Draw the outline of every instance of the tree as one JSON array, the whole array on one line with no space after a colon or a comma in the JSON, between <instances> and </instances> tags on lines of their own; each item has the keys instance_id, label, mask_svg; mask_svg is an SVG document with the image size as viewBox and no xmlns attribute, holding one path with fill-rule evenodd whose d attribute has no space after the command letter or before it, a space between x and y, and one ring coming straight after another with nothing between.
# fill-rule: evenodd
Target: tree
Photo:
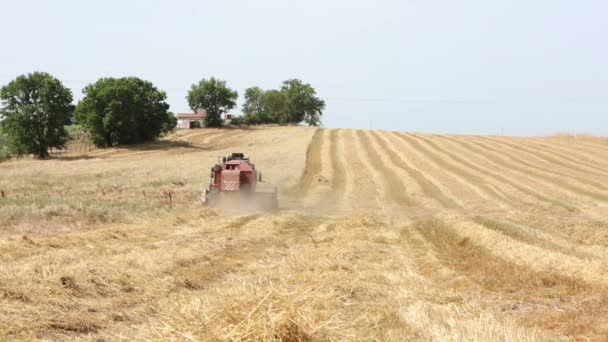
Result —
<instances>
[{"instance_id":1,"label":"tree","mask_svg":"<svg viewBox=\"0 0 608 342\"><path fill-rule=\"evenodd\" d=\"M264 112L269 118L271 122L283 124L290 122L290 118L288 113L289 109L289 99L286 94L278 90L269 90L264 93L262 97L262 101Z\"/></svg>"},{"instance_id":2,"label":"tree","mask_svg":"<svg viewBox=\"0 0 608 342\"><path fill-rule=\"evenodd\" d=\"M8 137L2 132L1 127L0 128L0 161L7 159L11 156L11 154Z\"/></svg>"},{"instance_id":3,"label":"tree","mask_svg":"<svg viewBox=\"0 0 608 342\"><path fill-rule=\"evenodd\" d=\"M238 96L237 92L227 87L226 82L212 77L209 79L203 79L197 84L193 84L186 98L191 109L195 110L199 108L204 108L207 112L204 121L206 127L221 127L223 123L222 116L231 109L235 107Z\"/></svg>"},{"instance_id":4,"label":"tree","mask_svg":"<svg viewBox=\"0 0 608 342\"><path fill-rule=\"evenodd\" d=\"M245 90L245 102L242 108L244 115L244 121L249 124L261 124L274 123L276 121L269 112L265 102L266 100L266 92L258 87L252 87Z\"/></svg>"},{"instance_id":5,"label":"tree","mask_svg":"<svg viewBox=\"0 0 608 342\"><path fill-rule=\"evenodd\" d=\"M258 87L252 87L245 90L245 102L243 105L244 121L251 124L280 123L289 123L289 118L288 113L289 107L288 105L289 101L288 97L282 92L278 90L271 90L265 91Z\"/></svg>"},{"instance_id":6,"label":"tree","mask_svg":"<svg viewBox=\"0 0 608 342\"><path fill-rule=\"evenodd\" d=\"M244 116L234 116L232 119L230 124L233 126L241 126L247 124L245 121Z\"/></svg>"},{"instance_id":7,"label":"tree","mask_svg":"<svg viewBox=\"0 0 608 342\"><path fill-rule=\"evenodd\" d=\"M161 134L165 134L169 133L173 131L177 125L177 119L175 116L173 112L167 111L167 119L163 124L161 128Z\"/></svg>"},{"instance_id":8,"label":"tree","mask_svg":"<svg viewBox=\"0 0 608 342\"><path fill-rule=\"evenodd\" d=\"M124 78L103 78L94 83L89 85L83 90L84 96L77 106L75 115L77 123L83 125L90 135L92 142L97 146L106 147L125 144L132 144L156 139L163 133L170 131L175 127L176 119L168 110L170 106L165 102L166 96L165 92L159 90L150 82L134 77Z\"/></svg>"},{"instance_id":9,"label":"tree","mask_svg":"<svg viewBox=\"0 0 608 342\"><path fill-rule=\"evenodd\" d=\"M264 110L263 98L264 92L261 88L257 87L246 88L245 93L245 102L242 107L242 110L244 114L244 122L251 124L266 123L267 119Z\"/></svg>"},{"instance_id":10,"label":"tree","mask_svg":"<svg viewBox=\"0 0 608 342\"><path fill-rule=\"evenodd\" d=\"M21 153L31 153L40 158L48 158L48 148L64 148L69 136L63 126L70 123L74 108L72 104L73 99L72 92L57 79L47 73L35 72L27 75L21 75L0 90L0 99L2 103L0 115L3 132L8 136L8 140L12 150Z\"/></svg>"},{"instance_id":11,"label":"tree","mask_svg":"<svg viewBox=\"0 0 608 342\"><path fill-rule=\"evenodd\" d=\"M291 79L284 82L281 91L286 94L289 100L289 122L296 123L305 122L311 126L320 126L322 113L325 107L325 102L317 97L315 89L310 86L297 79Z\"/></svg>"},{"instance_id":12,"label":"tree","mask_svg":"<svg viewBox=\"0 0 608 342\"><path fill-rule=\"evenodd\" d=\"M260 87L254 86L256 87L251 87L246 89L244 94L245 102L242 107L242 110L245 115L258 115L263 112L264 108L263 107L263 99L264 91Z\"/></svg>"}]
</instances>

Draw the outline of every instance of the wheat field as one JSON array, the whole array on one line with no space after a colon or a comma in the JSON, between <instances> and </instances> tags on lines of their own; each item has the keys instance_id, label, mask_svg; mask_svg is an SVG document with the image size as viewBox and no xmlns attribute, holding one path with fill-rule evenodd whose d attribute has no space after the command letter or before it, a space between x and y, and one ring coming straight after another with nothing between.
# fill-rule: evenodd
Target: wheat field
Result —
<instances>
[{"instance_id":1,"label":"wheat field","mask_svg":"<svg viewBox=\"0 0 608 342\"><path fill-rule=\"evenodd\" d=\"M89 340L93 341L148 340L400 341L409 340L456 341L605 340L608 333L608 140L587 136L560 135L532 138L424 134L382 131L293 127L217 130L183 130L152 144L56 155L51 161L11 160L0 164L0 340ZM266 179L280 188L280 211L273 213L248 213L205 208L199 203L200 192L208 184L208 170L219 156L238 151L249 154Z\"/></svg>"}]
</instances>

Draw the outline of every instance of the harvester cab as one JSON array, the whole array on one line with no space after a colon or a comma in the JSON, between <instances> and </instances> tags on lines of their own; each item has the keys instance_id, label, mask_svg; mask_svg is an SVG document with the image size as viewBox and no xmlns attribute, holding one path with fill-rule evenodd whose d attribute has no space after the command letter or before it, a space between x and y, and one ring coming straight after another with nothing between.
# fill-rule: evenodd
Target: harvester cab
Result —
<instances>
[{"instance_id":1,"label":"harvester cab","mask_svg":"<svg viewBox=\"0 0 608 342\"><path fill-rule=\"evenodd\" d=\"M276 187L274 187L262 182L262 174L256 168L255 164L251 163L249 156L242 153L232 153L221 158L221 161L214 165L211 169L210 181L209 188L204 190L202 196L202 203L209 206L237 209L270 210L276 210L278 206L277 194Z\"/></svg>"}]
</instances>

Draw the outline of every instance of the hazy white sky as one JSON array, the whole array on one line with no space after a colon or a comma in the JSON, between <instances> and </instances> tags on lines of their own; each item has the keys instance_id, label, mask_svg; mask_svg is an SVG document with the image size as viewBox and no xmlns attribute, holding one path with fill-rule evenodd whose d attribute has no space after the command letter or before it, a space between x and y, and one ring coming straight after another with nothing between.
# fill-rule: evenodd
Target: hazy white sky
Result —
<instances>
[{"instance_id":1,"label":"hazy white sky","mask_svg":"<svg viewBox=\"0 0 608 342\"><path fill-rule=\"evenodd\" d=\"M327 127L373 128L433 132L470 133L536 135L565 131L608 135L608 2L604 0L502 0L464 0L288 1L284 0L236 1L14 1L0 0L0 84L5 84L20 74L35 71L46 71L61 79L79 100L83 86L104 76L136 76L149 80L167 92L172 112L187 111L186 93L191 84L205 77L215 76L225 80L242 95L247 87L257 85L263 88L278 87L287 78L299 78L313 85L328 105L322 123Z\"/></svg>"}]
</instances>

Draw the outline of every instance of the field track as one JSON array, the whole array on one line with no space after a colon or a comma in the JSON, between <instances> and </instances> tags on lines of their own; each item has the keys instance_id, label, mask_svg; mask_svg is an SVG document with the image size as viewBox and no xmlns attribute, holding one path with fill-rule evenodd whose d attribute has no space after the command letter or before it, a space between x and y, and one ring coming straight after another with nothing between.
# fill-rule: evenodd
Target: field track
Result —
<instances>
[{"instance_id":1,"label":"field track","mask_svg":"<svg viewBox=\"0 0 608 342\"><path fill-rule=\"evenodd\" d=\"M364 130L273 127L267 128L223 130L185 130L149 145L91 151L87 155L43 161L25 160L0 163L0 313L0 340L29 339L136 340L273 340L296 341L337 340L493 340L506 341L605 340L608 333L608 142L604 138L559 136L536 138L429 134ZM277 213L248 213L202 208L197 199L208 180L208 169L220 156L233 151L249 153L266 179L279 187L281 208Z\"/></svg>"}]
</instances>

